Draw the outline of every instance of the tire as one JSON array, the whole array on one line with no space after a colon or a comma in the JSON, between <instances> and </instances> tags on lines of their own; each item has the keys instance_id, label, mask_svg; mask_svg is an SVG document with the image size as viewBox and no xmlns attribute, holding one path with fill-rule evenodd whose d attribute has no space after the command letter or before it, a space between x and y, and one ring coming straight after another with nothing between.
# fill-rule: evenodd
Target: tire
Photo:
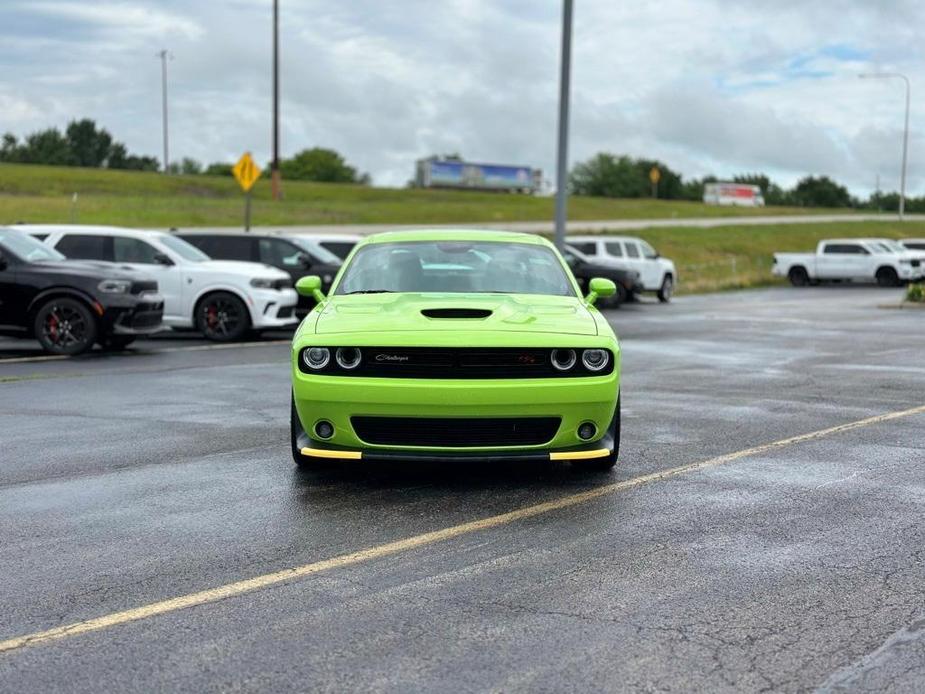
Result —
<instances>
[{"instance_id":1,"label":"tire","mask_svg":"<svg viewBox=\"0 0 925 694\"><path fill-rule=\"evenodd\" d=\"M111 351L121 351L125 349L129 346L136 340L136 336L120 336L112 335L102 339L100 343L104 350Z\"/></svg>"},{"instance_id":2,"label":"tire","mask_svg":"<svg viewBox=\"0 0 925 694\"><path fill-rule=\"evenodd\" d=\"M194 315L194 321L197 328L207 339L217 342L229 342L239 340L247 334L250 328L250 317L244 302L234 294L227 292L214 292L205 296L197 303Z\"/></svg>"},{"instance_id":3,"label":"tire","mask_svg":"<svg viewBox=\"0 0 925 694\"><path fill-rule=\"evenodd\" d=\"M309 469L313 466L314 460L301 454L298 439L300 435L304 433L297 411L294 404L294 395L291 395L290 441L292 458L295 463L300 469L305 470Z\"/></svg>"},{"instance_id":4,"label":"tire","mask_svg":"<svg viewBox=\"0 0 925 694\"><path fill-rule=\"evenodd\" d=\"M606 457L572 461L572 466L577 470L587 472L606 472L612 469L616 464L618 459L620 443L621 425L621 414L620 397L618 396L614 416L610 425L610 430L614 443L613 451Z\"/></svg>"},{"instance_id":5,"label":"tire","mask_svg":"<svg viewBox=\"0 0 925 694\"><path fill-rule=\"evenodd\" d=\"M674 285L673 276L670 274L666 274L663 279L661 286L657 293L658 300L662 303L669 303L672 297L674 289Z\"/></svg>"},{"instance_id":6,"label":"tire","mask_svg":"<svg viewBox=\"0 0 925 694\"><path fill-rule=\"evenodd\" d=\"M797 267L792 267L788 273L788 278L792 286L797 287L807 287L810 283L810 279L807 270L801 266L795 266Z\"/></svg>"},{"instance_id":7,"label":"tire","mask_svg":"<svg viewBox=\"0 0 925 694\"><path fill-rule=\"evenodd\" d=\"M49 300L40 306L35 315L33 326L34 335L44 350L52 354L72 356L83 353L91 349L96 341L98 330L96 320L87 306L79 300L62 297Z\"/></svg>"},{"instance_id":8,"label":"tire","mask_svg":"<svg viewBox=\"0 0 925 694\"><path fill-rule=\"evenodd\" d=\"M875 277L879 287L896 287L901 285L901 284L898 274L894 268L890 267L882 267L877 270Z\"/></svg>"}]
</instances>

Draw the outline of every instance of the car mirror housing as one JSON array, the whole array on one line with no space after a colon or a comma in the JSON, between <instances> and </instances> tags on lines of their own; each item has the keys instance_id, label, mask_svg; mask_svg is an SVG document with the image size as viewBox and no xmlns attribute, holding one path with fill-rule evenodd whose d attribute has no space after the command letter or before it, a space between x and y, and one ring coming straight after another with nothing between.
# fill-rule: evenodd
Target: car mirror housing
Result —
<instances>
[{"instance_id":1,"label":"car mirror housing","mask_svg":"<svg viewBox=\"0 0 925 694\"><path fill-rule=\"evenodd\" d=\"M589 305L593 305L598 298L605 298L613 296L616 292L616 286L614 282L605 278L597 277L591 279L589 283L589 293L586 297L586 301Z\"/></svg>"},{"instance_id":2,"label":"car mirror housing","mask_svg":"<svg viewBox=\"0 0 925 694\"><path fill-rule=\"evenodd\" d=\"M318 302L325 300L325 296L321 289L321 278L316 275L307 275L299 279L296 283L295 288L300 295L313 298Z\"/></svg>"}]
</instances>

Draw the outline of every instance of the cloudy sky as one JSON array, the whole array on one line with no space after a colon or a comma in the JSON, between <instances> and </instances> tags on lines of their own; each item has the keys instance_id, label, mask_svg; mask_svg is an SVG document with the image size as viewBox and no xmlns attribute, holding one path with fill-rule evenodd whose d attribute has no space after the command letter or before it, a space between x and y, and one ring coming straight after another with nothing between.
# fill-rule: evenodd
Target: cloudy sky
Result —
<instances>
[{"instance_id":1,"label":"cloudy sky","mask_svg":"<svg viewBox=\"0 0 925 694\"><path fill-rule=\"evenodd\" d=\"M571 163L601 151L660 158L687 177L763 170L787 186L805 174L829 174L860 194L870 193L879 174L883 189L898 189L904 89L900 80L859 80L858 72L895 71L906 73L913 81L909 181L910 194L925 195L925 136L918 122L925 109L924 3L914 0L666 0L657 2L576 0L574 32ZM550 0L281 0L283 154L316 145L334 147L381 185L401 185L412 176L414 159L436 152L458 151L471 160L540 166L551 179L554 168L560 1ZM134 151L161 156L159 50L170 48L171 157L191 156L204 162L232 160L246 149L265 161L270 153L271 0L1 0L0 5L0 130L20 135L80 117L95 118Z\"/></svg>"}]
</instances>

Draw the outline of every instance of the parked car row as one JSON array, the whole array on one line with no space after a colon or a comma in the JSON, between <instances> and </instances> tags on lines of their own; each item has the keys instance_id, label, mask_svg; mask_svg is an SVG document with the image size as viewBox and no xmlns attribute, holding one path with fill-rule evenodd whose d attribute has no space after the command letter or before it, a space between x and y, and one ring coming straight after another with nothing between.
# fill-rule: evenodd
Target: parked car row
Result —
<instances>
[{"instance_id":1,"label":"parked car row","mask_svg":"<svg viewBox=\"0 0 925 694\"><path fill-rule=\"evenodd\" d=\"M774 253L772 271L774 275L788 278L793 286L804 286L828 282L876 282L879 286L892 287L925 278L925 239L908 239L900 242L883 238L846 238L823 240L819 242L815 253Z\"/></svg>"},{"instance_id":2,"label":"parked car row","mask_svg":"<svg viewBox=\"0 0 925 694\"><path fill-rule=\"evenodd\" d=\"M195 330L212 341L232 341L263 330L293 327L316 304L311 294L299 296L292 287L301 277L319 276L323 293L328 292L344 260L363 237L356 235L188 230L148 231L102 226L64 225L19 225L3 228L0 245L0 334L33 337L50 353L79 354L99 344L108 349L125 348L138 336L166 329ZM613 308L647 291L654 291L662 302L670 300L677 277L675 267L641 239L630 237L573 237L563 256L583 292L588 291L591 278L602 277L614 282L617 292L601 304Z\"/></svg>"}]
</instances>

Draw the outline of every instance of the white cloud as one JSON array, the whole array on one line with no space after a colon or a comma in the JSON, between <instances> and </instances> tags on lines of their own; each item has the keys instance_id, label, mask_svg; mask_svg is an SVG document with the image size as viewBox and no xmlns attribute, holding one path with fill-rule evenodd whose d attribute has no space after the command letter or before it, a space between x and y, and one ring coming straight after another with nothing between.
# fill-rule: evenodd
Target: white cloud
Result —
<instances>
[{"instance_id":1,"label":"white cloud","mask_svg":"<svg viewBox=\"0 0 925 694\"><path fill-rule=\"evenodd\" d=\"M765 170L787 185L806 173L829 174L863 195L873 187L877 172L884 188L897 188L902 116L902 85L858 81L857 71L892 69L921 75L925 54L916 33L925 18L925 6L911 0L835 0L826 3L706 0L663 0L658 3L616 3L609 0L581 0L575 12L571 161L602 151L659 157L688 176ZM381 184L401 185L412 175L414 159L434 152L459 151L472 159L540 165L550 177L554 167L560 4L519 0L353 0L347 4L317 0L282 0L283 142L285 154L313 145L332 146ZM0 5L0 63L6 86L5 126L20 134L82 116L95 118L136 151L159 154L160 72L153 53L165 45L177 56L170 66L172 153L208 161L231 158L248 148L265 161L270 155L270 0L145 0L96 2L42 0ZM922 139L916 135L916 115L925 109L925 89L913 85L913 138L910 144L910 192L925 194Z\"/></svg>"}]
</instances>

